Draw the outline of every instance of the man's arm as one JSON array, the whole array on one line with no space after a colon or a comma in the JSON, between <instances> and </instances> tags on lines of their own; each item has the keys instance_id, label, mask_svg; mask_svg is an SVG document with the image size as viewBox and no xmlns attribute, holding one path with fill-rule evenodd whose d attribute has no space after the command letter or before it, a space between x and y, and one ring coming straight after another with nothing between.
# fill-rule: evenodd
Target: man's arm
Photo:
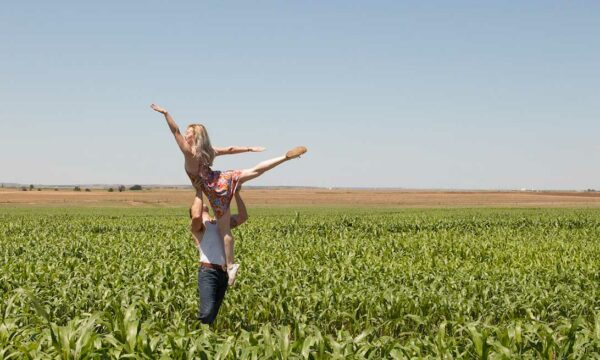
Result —
<instances>
[{"instance_id":1,"label":"man's arm","mask_svg":"<svg viewBox=\"0 0 600 360\"><path fill-rule=\"evenodd\" d=\"M166 109L162 108L156 104L152 104L151 107L154 110L164 115L170 130L174 136L177 143L180 149L185 156L193 156L192 151L189 145L185 140L185 139L181 133L178 126L173 119Z\"/></svg>"},{"instance_id":2,"label":"man's arm","mask_svg":"<svg viewBox=\"0 0 600 360\"><path fill-rule=\"evenodd\" d=\"M242 153L247 152L261 152L265 150L265 149L266 148L257 146L253 147L244 147L234 146L231 146L227 147L213 147L213 148L215 152L215 156L226 155Z\"/></svg>"},{"instance_id":3,"label":"man's arm","mask_svg":"<svg viewBox=\"0 0 600 360\"><path fill-rule=\"evenodd\" d=\"M204 225L202 217L202 209L203 205L202 192L197 190L197 192L191 207L190 210L190 214L191 222L190 227L192 233L204 231Z\"/></svg>"},{"instance_id":4,"label":"man's arm","mask_svg":"<svg viewBox=\"0 0 600 360\"><path fill-rule=\"evenodd\" d=\"M246 207L244 201L243 201L239 192L241 185L235 193L235 197L237 206L238 213L231 216L230 224L230 228L236 227L244 223L248 219L248 215Z\"/></svg>"},{"instance_id":5,"label":"man's arm","mask_svg":"<svg viewBox=\"0 0 600 360\"><path fill-rule=\"evenodd\" d=\"M191 234L192 232L192 237L195 243L196 247L199 247L203 236L204 234L204 230L198 231L193 231L192 229Z\"/></svg>"}]
</instances>

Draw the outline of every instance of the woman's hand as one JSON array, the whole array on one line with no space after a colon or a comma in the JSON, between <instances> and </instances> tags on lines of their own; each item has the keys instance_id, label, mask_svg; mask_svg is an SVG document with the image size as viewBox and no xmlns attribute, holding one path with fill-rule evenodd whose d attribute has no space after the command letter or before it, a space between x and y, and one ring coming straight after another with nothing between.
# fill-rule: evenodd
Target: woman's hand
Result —
<instances>
[{"instance_id":1,"label":"woman's hand","mask_svg":"<svg viewBox=\"0 0 600 360\"><path fill-rule=\"evenodd\" d=\"M153 103L150 107L155 111L156 111L162 114L167 114L167 110Z\"/></svg>"}]
</instances>

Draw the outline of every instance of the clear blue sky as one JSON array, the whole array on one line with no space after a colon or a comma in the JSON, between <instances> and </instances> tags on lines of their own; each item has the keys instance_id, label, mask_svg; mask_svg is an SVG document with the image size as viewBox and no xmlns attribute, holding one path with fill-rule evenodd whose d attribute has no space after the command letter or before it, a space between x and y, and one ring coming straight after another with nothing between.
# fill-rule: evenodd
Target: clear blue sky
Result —
<instances>
[{"instance_id":1,"label":"clear blue sky","mask_svg":"<svg viewBox=\"0 0 600 360\"><path fill-rule=\"evenodd\" d=\"M148 108L151 101L168 108L182 128L192 121L206 124L214 145L261 145L268 148L264 153L217 158L215 169L246 168L265 158L277 156L293 145L304 144L310 149L304 158L284 165L254 181L252 185L281 185L501 189L522 187L560 189L600 188L600 2L594 1L341 1L126 1L5 2L0 12L0 181L39 184L123 183L187 184L183 159L162 117Z\"/></svg>"}]
</instances>

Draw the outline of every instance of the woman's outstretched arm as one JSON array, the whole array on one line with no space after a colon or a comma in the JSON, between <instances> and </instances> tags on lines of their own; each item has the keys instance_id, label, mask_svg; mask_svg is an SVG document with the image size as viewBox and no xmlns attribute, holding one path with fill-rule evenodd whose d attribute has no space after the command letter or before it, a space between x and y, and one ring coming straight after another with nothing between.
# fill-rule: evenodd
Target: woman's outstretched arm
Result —
<instances>
[{"instance_id":1,"label":"woman's outstretched arm","mask_svg":"<svg viewBox=\"0 0 600 360\"><path fill-rule=\"evenodd\" d=\"M155 104L151 104L151 108L156 111L164 115L168 125L172 133L173 134L178 145L185 156L192 155L192 151L189 145L185 140L184 136L180 132L179 128L167 110Z\"/></svg>"},{"instance_id":2,"label":"woman's outstretched arm","mask_svg":"<svg viewBox=\"0 0 600 360\"><path fill-rule=\"evenodd\" d=\"M260 146L250 147L231 146L227 147L214 147L215 152L215 156L224 155L235 154L247 152L261 152L265 150L265 148Z\"/></svg>"}]
</instances>

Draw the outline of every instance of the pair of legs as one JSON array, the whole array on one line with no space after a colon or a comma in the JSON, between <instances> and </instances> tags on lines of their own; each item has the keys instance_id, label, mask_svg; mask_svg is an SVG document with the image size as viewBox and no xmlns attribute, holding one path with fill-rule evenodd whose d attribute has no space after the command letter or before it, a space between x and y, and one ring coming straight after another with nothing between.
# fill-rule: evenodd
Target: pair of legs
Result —
<instances>
[{"instance_id":1,"label":"pair of legs","mask_svg":"<svg viewBox=\"0 0 600 360\"><path fill-rule=\"evenodd\" d=\"M225 255L229 277L229 282L231 286L235 281L235 277L237 270L237 265L234 264L234 241L231 230L230 222L231 215L229 207L226 212L221 217L216 220L220 235L224 242ZM264 161L249 169L242 170L239 180L238 185L239 186L248 181L256 178L279 165L287 161L298 157L307 151L305 147L297 147L287 152L286 155Z\"/></svg>"},{"instance_id":2,"label":"pair of legs","mask_svg":"<svg viewBox=\"0 0 600 360\"><path fill-rule=\"evenodd\" d=\"M198 318L202 323L211 324L214 322L222 303L228 285L227 278L227 274L218 270L199 267L198 274L199 313L198 314Z\"/></svg>"}]
</instances>

